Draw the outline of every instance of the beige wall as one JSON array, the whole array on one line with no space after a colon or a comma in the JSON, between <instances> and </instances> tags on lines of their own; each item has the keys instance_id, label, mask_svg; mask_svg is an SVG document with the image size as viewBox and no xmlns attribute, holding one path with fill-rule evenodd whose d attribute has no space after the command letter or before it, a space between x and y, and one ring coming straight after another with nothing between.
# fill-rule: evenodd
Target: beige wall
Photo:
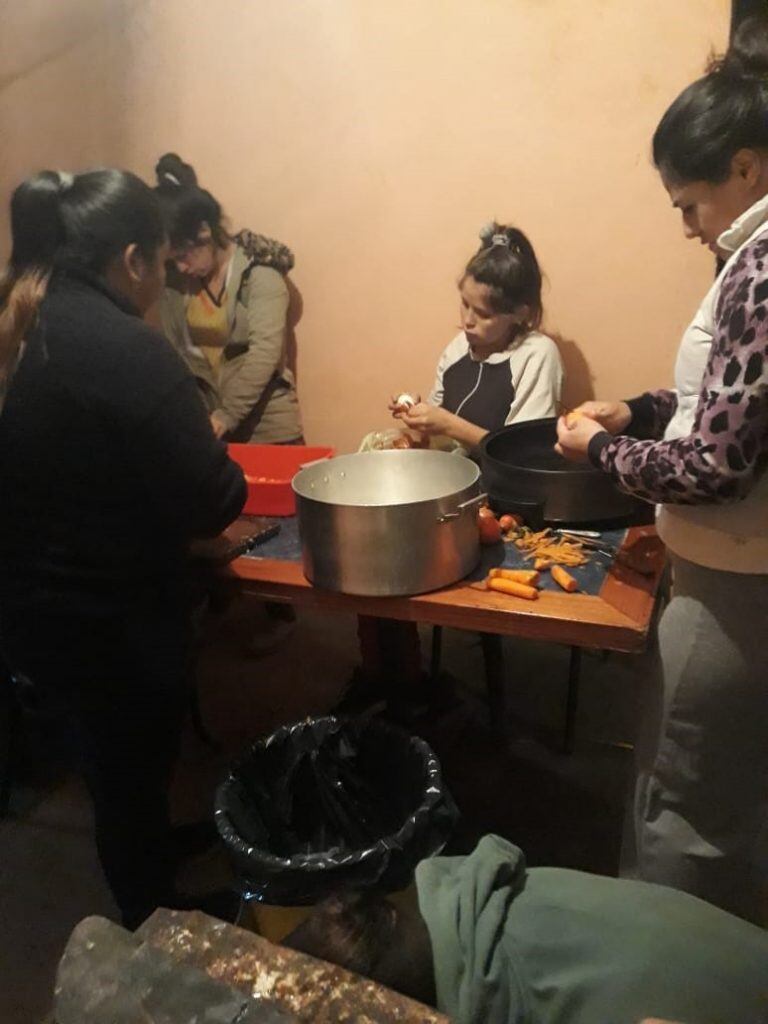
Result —
<instances>
[{"instance_id":1,"label":"beige wall","mask_svg":"<svg viewBox=\"0 0 768 1024\"><path fill-rule=\"evenodd\" d=\"M309 439L351 449L366 430L387 424L386 399L393 390L428 390L436 360L457 322L456 276L476 245L476 230L491 216L516 223L530 234L547 275L546 318L549 329L561 337L570 378L567 398L622 395L669 382L677 338L712 275L711 256L683 240L679 224L649 162L650 133L669 101L700 70L708 50L727 38L728 0L473 0L147 0L37 0L5 10L0 55L0 181L3 197L20 176L41 166L78 167L115 161L149 176L156 156L171 148L196 165L201 180L221 199L235 227L248 226L286 241L298 253L294 279L305 301L298 332L301 397Z\"/></svg>"}]
</instances>

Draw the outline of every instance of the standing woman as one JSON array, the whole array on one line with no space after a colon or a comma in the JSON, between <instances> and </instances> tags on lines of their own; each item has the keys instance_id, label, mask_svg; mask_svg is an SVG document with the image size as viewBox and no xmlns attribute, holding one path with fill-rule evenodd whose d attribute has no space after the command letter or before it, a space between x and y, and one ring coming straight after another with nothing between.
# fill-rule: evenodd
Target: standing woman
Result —
<instances>
[{"instance_id":1,"label":"standing woman","mask_svg":"<svg viewBox=\"0 0 768 1024\"><path fill-rule=\"evenodd\" d=\"M567 457L590 460L613 477L622 490L659 505L658 528L672 558L673 595L659 625L662 698L647 764L640 766L635 805L638 864L642 878L682 888L745 917L759 919L768 893L768 534L768 88L768 28L761 18L743 24L728 53L674 101L657 127L653 141L653 158L674 206L681 211L686 237L698 240L727 262L682 340L675 369L675 389L650 392L628 402L588 402L571 428L559 421L559 445Z\"/></svg>"},{"instance_id":2,"label":"standing woman","mask_svg":"<svg viewBox=\"0 0 768 1024\"><path fill-rule=\"evenodd\" d=\"M282 244L245 230L231 237L225 228L221 206L211 194L198 186L195 171L175 154L165 154L156 165L157 194L164 212L175 270L164 293L161 305L162 324L166 335L187 362L202 391L216 435L237 443L297 443L303 438L294 374L287 349L289 294L285 276L294 264L293 254Z\"/></svg>"},{"instance_id":3,"label":"standing woman","mask_svg":"<svg viewBox=\"0 0 768 1024\"><path fill-rule=\"evenodd\" d=\"M11 200L12 256L0 286L0 375L4 382L0 429L0 641L7 666L63 699L78 726L95 813L96 839L100 860L125 924L134 928L158 905L175 903L168 789L184 711L190 628L185 582L188 545L193 538L215 535L236 518L246 498L243 476L214 435L193 378L166 340L140 319L162 290L167 247L159 204L151 189L133 175L117 170L101 170L75 175L44 171L19 185Z\"/></svg>"}]
</instances>

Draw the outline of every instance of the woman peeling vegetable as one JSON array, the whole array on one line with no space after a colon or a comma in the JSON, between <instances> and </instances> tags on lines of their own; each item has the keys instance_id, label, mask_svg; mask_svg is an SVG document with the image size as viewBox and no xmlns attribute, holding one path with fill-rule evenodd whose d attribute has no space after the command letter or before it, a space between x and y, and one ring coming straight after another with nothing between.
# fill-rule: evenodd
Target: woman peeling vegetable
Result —
<instances>
[{"instance_id":1,"label":"woman peeling vegetable","mask_svg":"<svg viewBox=\"0 0 768 1024\"><path fill-rule=\"evenodd\" d=\"M487 433L509 423L557 415L563 379L562 365L556 344L539 330L543 316L541 295L542 275L534 250L526 235L516 227L490 223L480 232L481 246L467 264L459 282L461 331L444 351L438 363L436 379L428 402L414 401L410 395L393 396L389 408L404 426L428 439L435 435L446 436L472 450ZM363 661L358 680L361 690L392 692L393 681L408 700L422 682L420 645L416 625L360 616L358 630ZM480 523L486 540L501 536L496 518Z\"/></svg>"},{"instance_id":2,"label":"woman peeling vegetable","mask_svg":"<svg viewBox=\"0 0 768 1024\"><path fill-rule=\"evenodd\" d=\"M440 356L434 386L427 402L403 405L396 397L390 404L391 411L410 429L424 435L444 435L469 448L476 447L487 433L506 424L557 415L564 375L556 343L539 331L543 313L541 298L542 276L533 248L525 234L517 228L493 223L485 226L480 234L482 245L467 265L459 282L461 330Z\"/></svg>"},{"instance_id":3,"label":"woman peeling vegetable","mask_svg":"<svg viewBox=\"0 0 768 1024\"><path fill-rule=\"evenodd\" d=\"M698 239L726 262L682 339L675 370L675 389L650 392L628 402L590 402L580 408L586 416L558 426L559 447L569 459L588 459L610 474L624 491L660 505L657 527L671 554L674 575L673 596L659 627L661 709L651 725L654 740L640 762L635 804L638 865L642 878L679 887L750 919L761 919L768 890L768 648L765 637L768 614L768 206L768 21L755 17L743 23L727 54L675 99L657 127L653 142L654 160L674 207L681 211L686 238Z\"/></svg>"}]
</instances>

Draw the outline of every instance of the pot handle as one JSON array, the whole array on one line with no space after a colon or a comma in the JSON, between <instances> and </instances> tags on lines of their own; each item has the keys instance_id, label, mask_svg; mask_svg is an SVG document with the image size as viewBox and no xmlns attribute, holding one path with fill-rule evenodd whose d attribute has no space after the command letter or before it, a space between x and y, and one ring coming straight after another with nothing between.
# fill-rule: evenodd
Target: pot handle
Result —
<instances>
[{"instance_id":1,"label":"pot handle","mask_svg":"<svg viewBox=\"0 0 768 1024\"><path fill-rule=\"evenodd\" d=\"M437 517L437 522L442 523L454 520L459 518L464 510L480 504L488 498L488 494L483 492L459 504L454 512L446 513Z\"/></svg>"}]
</instances>

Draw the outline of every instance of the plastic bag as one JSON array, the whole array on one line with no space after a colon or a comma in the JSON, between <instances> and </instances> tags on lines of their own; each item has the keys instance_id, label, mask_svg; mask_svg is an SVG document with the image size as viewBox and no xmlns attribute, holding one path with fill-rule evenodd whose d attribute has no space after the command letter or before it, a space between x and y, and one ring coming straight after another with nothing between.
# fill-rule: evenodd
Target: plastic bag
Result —
<instances>
[{"instance_id":1,"label":"plastic bag","mask_svg":"<svg viewBox=\"0 0 768 1024\"><path fill-rule=\"evenodd\" d=\"M381 721L338 720L328 717L287 726L252 747L216 792L216 824L240 877L244 896L275 904L298 905L313 903L339 888L376 886L390 892L408 886L417 862L441 851L459 815L444 784L438 759L425 742Z\"/></svg>"},{"instance_id":2,"label":"plastic bag","mask_svg":"<svg viewBox=\"0 0 768 1024\"><path fill-rule=\"evenodd\" d=\"M402 438L411 434L401 429L390 428L386 430L374 431L368 434L362 439L358 452L386 450L394 448L413 448L426 447L430 449L463 455L468 455L467 449L458 442L443 435L434 435L428 438L426 445L411 444L402 444Z\"/></svg>"}]
</instances>

